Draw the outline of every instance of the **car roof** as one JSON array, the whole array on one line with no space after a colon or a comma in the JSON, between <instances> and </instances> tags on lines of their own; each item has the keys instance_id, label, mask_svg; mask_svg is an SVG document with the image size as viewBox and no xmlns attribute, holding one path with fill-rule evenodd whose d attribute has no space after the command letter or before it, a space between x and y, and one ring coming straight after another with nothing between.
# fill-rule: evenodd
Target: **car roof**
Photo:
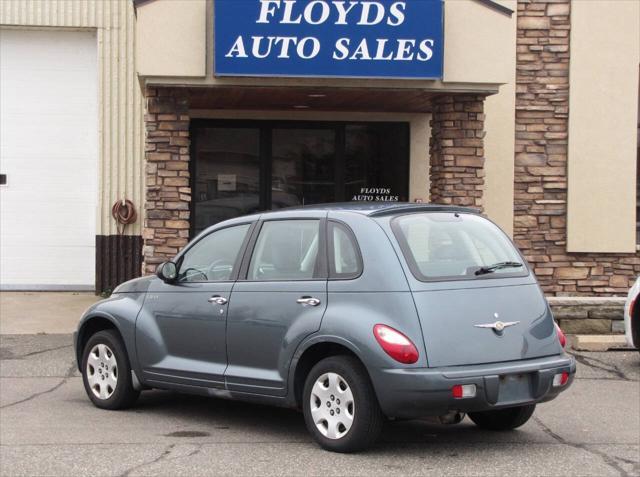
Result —
<instances>
[{"instance_id":1,"label":"car roof","mask_svg":"<svg viewBox=\"0 0 640 477\"><path fill-rule=\"evenodd\" d=\"M337 211L358 213L372 217L415 212L455 212L479 214L479 210L473 208L458 206L437 204L401 202L357 202L352 202L317 204L305 206L299 206L263 212L262 215L267 216L272 213L284 211L329 211L333 210Z\"/></svg>"},{"instance_id":2,"label":"car roof","mask_svg":"<svg viewBox=\"0 0 640 477\"><path fill-rule=\"evenodd\" d=\"M319 212L336 211L357 213L370 217L379 217L419 212L455 212L475 214L480 214L479 210L467 207L437 204L398 202L355 202L317 204L284 208L256 213L225 220L204 229L199 235L207 234L213 230L239 224L244 224L261 219L267 219L272 216L282 217L283 213L287 216L295 216L295 212Z\"/></svg>"}]
</instances>

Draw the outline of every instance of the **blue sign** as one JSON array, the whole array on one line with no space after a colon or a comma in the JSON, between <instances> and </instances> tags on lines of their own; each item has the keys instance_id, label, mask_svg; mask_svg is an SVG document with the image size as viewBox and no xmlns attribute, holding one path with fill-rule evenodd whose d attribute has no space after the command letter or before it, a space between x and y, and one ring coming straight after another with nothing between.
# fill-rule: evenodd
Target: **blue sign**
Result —
<instances>
[{"instance_id":1,"label":"blue sign","mask_svg":"<svg viewBox=\"0 0 640 477\"><path fill-rule=\"evenodd\" d=\"M380 0L214 0L215 25L214 30L215 76L287 76L332 77L406 78L441 79L443 69L443 0L410 0L402 1Z\"/></svg>"}]
</instances>

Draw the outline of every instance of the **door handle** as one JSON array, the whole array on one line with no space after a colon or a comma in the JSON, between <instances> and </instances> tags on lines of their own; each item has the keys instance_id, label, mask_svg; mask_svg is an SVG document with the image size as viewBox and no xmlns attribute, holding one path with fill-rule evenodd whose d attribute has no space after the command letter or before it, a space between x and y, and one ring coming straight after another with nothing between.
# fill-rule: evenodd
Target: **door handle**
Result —
<instances>
[{"instance_id":1,"label":"door handle","mask_svg":"<svg viewBox=\"0 0 640 477\"><path fill-rule=\"evenodd\" d=\"M313 297L304 296L296 300L297 303L302 305L305 306L317 306L321 303L320 299Z\"/></svg>"},{"instance_id":2,"label":"door handle","mask_svg":"<svg viewBox=\"0 0 640 477\"><path fill-rule=\"evenodd\" d=\"M210 303L220 305L225 305L228 301L227 299L221 296L216 295L209 298L208 301Z\"/></svg>"}]
</instances>

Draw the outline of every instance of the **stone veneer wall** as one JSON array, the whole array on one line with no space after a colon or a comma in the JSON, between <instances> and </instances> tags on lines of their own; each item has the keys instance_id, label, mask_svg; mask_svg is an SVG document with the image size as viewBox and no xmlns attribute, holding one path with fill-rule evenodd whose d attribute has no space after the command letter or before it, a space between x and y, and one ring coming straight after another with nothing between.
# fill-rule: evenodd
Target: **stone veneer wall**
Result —
<instances>
[{"instance_id":1,"label":"stone veneer wall","mask_svg":"<svg viewBox=\"0 0 640 477\"><path fill-rule=\"evenodd\" d=\"M430 171L430 202L434 203L470 206L483 210L484 170L484 97L475 95L453 94L434 98L431 123L430 154L431 158Z\"/></svg>"},{"instance_id":2,"label":"stone veneer wall","mask_svg":"<svg viewBox=\"0 0 640 477\"><path fill-rule=\"evenodd\" d=\"M191 195L189 165L189 102L187 94L180 89L147 87L145 92L147 113L145 117L146 198L143 234L143 274L154 273L158 264L173 257L188 242L190 225L190 207Z\"/></svg>"},{"instance_id":3,"label":"stone veneer wall","mask_svg":"<svg viewBox=\"0 0 640 477\"><path fill-rule=\"evenodd\" d=\"M625 294L636 276L640 275L640 257L636 254L567 253L566 247L567 181L567 163L569 100L570 24L570 0L518 0L517 51L515 175L514 214L514 239L532 265L545 293L560 295L601 295Z\"/></svg>"},{"instance_id":4,"label":"stone veneer wall","mask_svg":"<svg viewBox=\"0 0 640 477\"><path fill-rule=\"evenodd\" d=\"M554 316L562 330L568 334L596 334L603 335L624 333L624 307L626 298L622 297L549 297L549 302Z\"/></svg>"}]
</instances>

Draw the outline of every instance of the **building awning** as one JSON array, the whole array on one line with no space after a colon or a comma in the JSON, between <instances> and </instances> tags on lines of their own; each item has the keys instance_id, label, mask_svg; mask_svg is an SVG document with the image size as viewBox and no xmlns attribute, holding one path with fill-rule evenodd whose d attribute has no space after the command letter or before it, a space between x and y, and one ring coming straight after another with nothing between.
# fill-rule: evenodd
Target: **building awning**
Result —
<instances>
[{"instance_id":1,"label":"building awning","mask_svg":"<svg viewBox=\"0 0 640 477\"><path fill-rule=\"evenodd\" d=\"M286 110L384 112L422 113L431 111L431 99L439 93L417 89L335 88L293 87L253 87L249 86L237 87L218 86L220 87L201 87L189 89L190 109L243 110Z\"/></svg>"}]
</instances>

